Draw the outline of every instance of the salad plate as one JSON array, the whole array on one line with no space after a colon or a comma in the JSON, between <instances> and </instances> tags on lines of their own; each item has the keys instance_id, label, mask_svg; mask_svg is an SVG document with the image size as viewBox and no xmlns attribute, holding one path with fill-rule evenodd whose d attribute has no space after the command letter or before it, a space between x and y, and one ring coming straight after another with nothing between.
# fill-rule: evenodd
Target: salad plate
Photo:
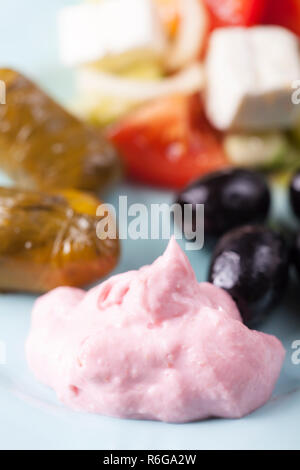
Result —
<instances>
[{"instance_id":1,"label":"salad plate","mask_svg":"<svg viewBox=\"0 0 300 470\"><path fill-rule=\"evenodd\" d=\"M36 296L20 294L0 294L0 449L91 449L96 450L137 449L148 450L172 449L198 449L300 449L299 425L300 415L300 366L295 359L295 342L300 340L299 282L295 275L292 279L284 300L262 326L261 331L277 336L287 350L283 369L271 400L259 410L240 420L213 419L205 421L179 425L148 421L124 420L71 411L59 403L53 391L36 382L26 363L24 346L30 327L30 315ZM77 3L70 0L54 0L45 3L41 10L39 0L29 0L25 2L0 0L1 13L0 52L1 62L26 72L54 96L66 103L72 95L72 73L62 68L58 63L55 24L58 9L62 6ZM122 251L121 260L114 274L136 269L152 263L166 248L168 240L122 240ZM171 191L150 189L146 187L124 182L110 189L106 195L106 201L117 206L119 196L128 196L128 204L140 202L149 206L154 203L173 203L176 194ZM276 183L273 187L273 218L287 225L296 223L290 211L286 191ZM205 243L203 250L187 253L198 280L206 281L211 254L211 244ZM35 15L34 22L37 28L30 27L32 11ZM9 183L5 176L1 174L1 184ZM184 249L184 241L178 242ZM44 39L36 40L37 35Z\"/></svg>"},{"instance_id":2,"label":"salad plate","mask_svg":"<svg viewBox=\"0 0 300 470\"><path fill-rule=\"evenodd\" d=\"M36 382L27 366L24 351L24 343L29 331L31 310L35 297L28 295L18 295L2 294L0 300L0 322L1 340L6 346L6 363L0 366L0 449L140 449L144 450L165 449L300 449L298 426L300 415L300 365L293 364L293 343L300 339L299 290L296 280L291 285L282 305L263 326L262 331L276 335L283 343L287 352L284 367L271 401L261 409L240 420L222 420L218 419L181 425L142 421L130 421L74 412L67 409L57 401L55 393ZM138 268L143 265L151 263L164 251L168 241L139 241L125 240L122 244L122 260L115 273ZM172 193L148 190L125 184L118 189L119 194L128 196L128 201L141 201L148 204L162 202L170 203L174 197ZM188 255L199 281L206 280L211 250L205 249ZM275 189L274 198L274 210L282 219L289 220L291 216L286 213L286 202L284 194L280 189ZM116 202L118 195L115 191L108 199L112 203Z\"/></svg>"}]
</instances>

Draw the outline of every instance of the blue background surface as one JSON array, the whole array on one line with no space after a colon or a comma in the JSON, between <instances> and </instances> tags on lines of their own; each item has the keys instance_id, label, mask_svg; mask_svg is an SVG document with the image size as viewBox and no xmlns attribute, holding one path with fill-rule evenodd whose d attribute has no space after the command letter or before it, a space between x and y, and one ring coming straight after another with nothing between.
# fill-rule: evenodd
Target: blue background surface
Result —
<instances>
[{"instance_id":1,"label":"blue background surface","mask_svg":"<svg viewBox=\"0 0 300 470\"><path fill-rule=\"evenodd\" d=\"M75 413L61 406L52 391L38 384L27 369L24 353L24 344L30 325L30 313L34 296L0 294L0 340L7 344L7 364L0 366L0 449L199 449L300 449L300 366L291 365L292 342L300 338L299 283L295 280L291 285L284 303L264 325L263 330L277 335L285 344L287 352L284 368L271 401L264 407L242 420L214 420L183 425L171 425L153 422L124 421L95 415ZM13 66L28 74L60 100L68 102L72 95L72 73L59 65L57 55L56 13L59 7L77 2L61 0L0 0L0 65ZM121 261L116 272L138 268L153 261L165 248L167 241L128 241L122 243L123 252ZM110 191L106 198L110 202L116 202L119 195L128 195L129 202L171 202L175 196L171 193L135 187L123 183ZM205 280L209 259L209 250L203 250L197 253L188 253L199 280ZM277 189L274 195L274 210L279 217L291 221L291 216L286 208L285 196Z\"/></svg>"}]
</instances>

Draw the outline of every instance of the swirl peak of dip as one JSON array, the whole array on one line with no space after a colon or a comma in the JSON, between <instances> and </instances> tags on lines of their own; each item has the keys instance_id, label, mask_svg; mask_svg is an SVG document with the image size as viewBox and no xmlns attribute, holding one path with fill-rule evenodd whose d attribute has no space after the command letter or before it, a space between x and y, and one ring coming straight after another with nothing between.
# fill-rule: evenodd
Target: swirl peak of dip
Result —
<instances>
[{"instance_id":1,"label":"swirl peak of dip","mask_svg":"<svg viewBox=\"0 0 300 470\"><path fill-rule=\"evenodd\" d=\"M226 292L208 283L198 283L189 261L173 238L164 255L149 266L113 277L87 292L72 288L59 288L43 296L37 300L32 313L32 326L26 346L28 362L38 380L53 388L62 402L74 409L125 418L150 419L172 422L185 422L214 417L239 418L251 412L264 404L269 400L281 370L285 354L283 347L275 337L250 330L242 323L240 315L235 304Z\"/></svg>"}]
</instances>

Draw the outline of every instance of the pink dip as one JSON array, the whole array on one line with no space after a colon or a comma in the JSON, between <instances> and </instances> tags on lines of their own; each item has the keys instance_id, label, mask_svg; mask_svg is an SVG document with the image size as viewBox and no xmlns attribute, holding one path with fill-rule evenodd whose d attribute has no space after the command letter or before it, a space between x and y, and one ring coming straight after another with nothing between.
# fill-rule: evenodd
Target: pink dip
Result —
<instances>
[{"instance_id":1,"label":"pink dip","mask_svg":"<svg viewBox=\"0 0 300 470\"><path fill-rule=\"evenodd\" d=\"M27 356L30 367L40 381L54 389L62 402L76 410L82 410L124 418L151 419L172 422L185 422L214 417L238 418L246 415L264 404L269 400L281 369L285 354L282 344L275 337L249 330L242 322L236 306L227 293L208 283L198 283L188 259L175 241L171 240L166 252L150 266L113 277L88 292L72 288L59 288L38 299L33 310L31 331L26 346Z\"/></svg>"}]
</instances>

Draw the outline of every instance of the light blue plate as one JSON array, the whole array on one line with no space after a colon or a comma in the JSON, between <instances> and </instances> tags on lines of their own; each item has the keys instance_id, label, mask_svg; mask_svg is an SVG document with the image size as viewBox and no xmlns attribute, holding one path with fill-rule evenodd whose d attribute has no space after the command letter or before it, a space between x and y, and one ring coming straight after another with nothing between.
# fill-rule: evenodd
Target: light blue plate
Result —
<instances>
[{"instance_id":1,"label":"light blue plate","mask_svg":"<svg viewBox=\"0 0 300 470\"><path fill-rule=\"evenodd\" d=\"M153 422L124 421L93 415L75 413L65 408L57 401L54 393L36 382L27 368L24 353L24 344L30 325L30 312L35 297L23 295L0 295L0 345L4 343L6 347L6 365L0 365L0 449L193 449L300 449L300 367L292 364L292 343L300 338L300 283L294 279L283 304L265 324L263 330L276 335L282 340L287 350L285 365L271 401L264 407L246 418L239 420L215 420L183 425L170 425ZM0 59L3 64L15 66L28 73L60 99L68 100L71 94L70 74L58 67L55 24L56 10L63 4L76 3L71 1L52 0L41 5L40 0L0 0L1 21L0 36ZM162 241L124 241L122 259L116 272L134 269L151 262L162 253L167 243ZM111 202L116 202L119 194L128 195L129 202L172 202L172 193L135 188L125 184L116 188L106 198ZM203 250L197 253L188 254L199 280L205 280L209 261L209 251ZM275 194L274 209L276 215L290 222L291 216L286 209L285 197L278 189Z\"/></svg>"}]
</instances>

